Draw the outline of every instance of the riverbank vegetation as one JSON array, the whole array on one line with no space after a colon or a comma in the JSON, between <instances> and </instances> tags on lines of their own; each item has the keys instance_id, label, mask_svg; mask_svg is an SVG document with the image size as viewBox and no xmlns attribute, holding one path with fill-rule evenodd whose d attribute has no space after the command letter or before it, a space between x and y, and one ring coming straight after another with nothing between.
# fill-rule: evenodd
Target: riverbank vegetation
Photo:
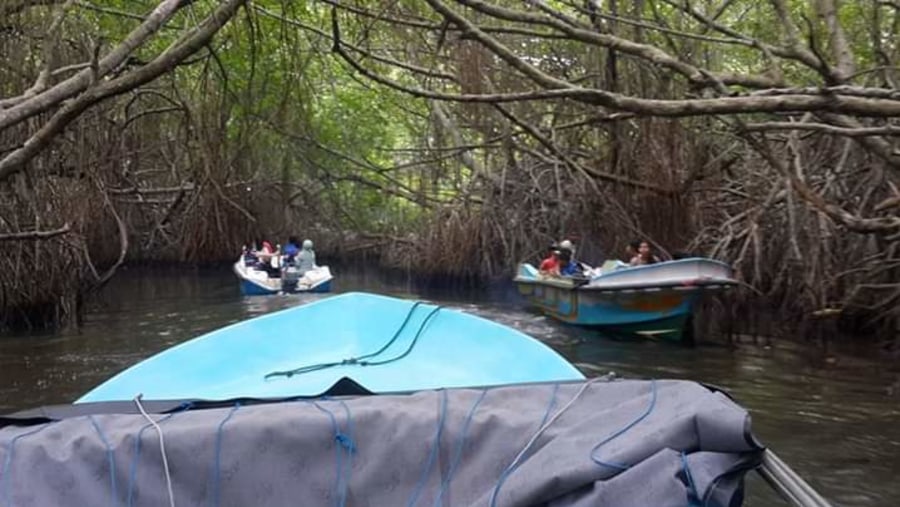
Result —
<instances>
[{"instance_id":1,"label":"riverbank vegetation","mask_svg":"<svg viewBox=\"0 0 900 507\"><path fill-rule=\"evenodd\" d=\"M736 316L749 307L776 317L785 335L816 318L831 318L888 342L896 340L900 318L900 70L900 7L888 1L794 0L482 1L478 0L364 1L12 0L0 9L0 281L0 319L7 325L61 324L77 318L80 299L104 284L124 261L206 262L231 259L251 237L314 237L322 256L370 255L388 266L404 266L421 273L473 277L508 277L518 261L535 259L548 243L564 236L577 240L579 257L590 263L621 255L631 238L649 238L665 253L683 251L731 262L748 287L731 296Z\"/></svg>"}]
</instances>

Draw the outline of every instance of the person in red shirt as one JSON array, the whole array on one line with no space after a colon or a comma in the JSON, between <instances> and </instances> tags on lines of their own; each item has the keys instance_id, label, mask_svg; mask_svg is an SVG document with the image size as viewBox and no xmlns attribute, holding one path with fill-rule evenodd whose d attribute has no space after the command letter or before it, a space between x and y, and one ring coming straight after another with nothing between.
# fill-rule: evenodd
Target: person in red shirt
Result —
<instances>
[{"instance_id":1,"label":"person in red shirt","mask_svg":"<svg viewBox=\"0 0 900 507\"><path fill-rule=\"evenodd\" d=\"M551 249L545 259L543 259L540 265L539 270L542 274L559 276L559 254L560 254L559 250Z\"/></svg>"}]
</instances>

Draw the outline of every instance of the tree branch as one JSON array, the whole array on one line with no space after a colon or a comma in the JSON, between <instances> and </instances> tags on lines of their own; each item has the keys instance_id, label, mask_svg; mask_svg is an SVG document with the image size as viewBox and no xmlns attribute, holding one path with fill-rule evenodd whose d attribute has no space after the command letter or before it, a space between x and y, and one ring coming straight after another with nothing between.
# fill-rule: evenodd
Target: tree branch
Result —
<instances>
[{"instance_id":1,"label":"tree branch","mask_svg":"<svg viewBox=\"0 0 900 507\"><path fill-rule=\"evenodd\" d=\"M455 82L457 78L450 74L414 65L394 59L376 55L357 46L344 42L343 45L373 60L422 75ZM327 39L331 39L331 35L317 28L273 12L254 4L254 8L265 15L272 18L308 31Z\"/></svg>"},{"instance_id":2,"label":"tree branch","mask_svg":"<svg viewBox=\"0 0 900 507\"><path fill-rule=\"evenodd\" d=\"M54 230L38 231L32 231L8 233L0 233L0 241L13 241L36 240L44 240L48 239L71 232L70 224L66 223L63 227Z\"/></svg>"},{"instance_id":3,"label":"tree branch","mask_svg":"<svg viewBox=\"0 0 900 507\"><path fill-rule=\"evenodd\" d=\"M571 169L582 174L589 180L597 179L620 184L628 187L652 191L662 195L672 195L673 189L637 180L587 167L577 163L568 156L549 138L541 133L529 123L521 120L500 105L494 106L502 115L521 128L551 152L555 156Z\"/></svg>"},{"instance_id":4,"label":"tree branch","mask_svg":"<svg viewBox=\"0 0 900 507\"><path fill-rule=\"evenodd\" d=\"M736 84L751 87L759 87L760 78L745 79L741 76L731 75L718 77L713 73L700 69L669 54L653 45L638 43L609 34L603 34L583 28L576 27L554 18L501 7L479 0L456 0L456 2L490 16L515 22L542 25L555 29L578 41L612 49L670 69L685 77L695 85L717 87L721 84ZM435 10L467 32L472 34L493 51L495 50L472 30L484 32L470 22L438 0L426 0ZM771 81L766 81L767 85L772 85ZM515 69L522 70L511 64ZM728 79L729 83L722 80Z\"/></svg>"},{"instance_id":5,"label":"tree branch","mask_svg":"<svg viewBox=\"0 0 900 507\"><path fill-rule=\"evenodd\" d=\"M832 54L836 62L834 73L836 80L840 82L844 81L855 72L855 64L851 50L844 31L837 14L837 0L816 0L816 9L819 16L824 22L828 29L828 33Z\"/></svg>"},{"instance_id":6,"label":"tree branch","mask_svg":"<svg viewBox=\"0 0 900 507\"><path fill-rule=\"evenodd\" d=\"M742 96L704 99L683 99L667 100L638 98L596 89L579 87L551 76L535 68L516 56L507 48L464 19L445 9L453 21L458 23L499 57L546 89L526 92L487 94L458 94L437 92L403 84L382 76L367 69L354 60L342 47L336 16L333 14L333 50L357 71L372 80L389 87L424 98L463 102L496 103L555 98L566 98L615 110L624 111L646 116L681 117L744 113L825 111L875 117L888 117L900 115L900 101L826 94L813 95ZM440 4L435 0L427 0L431 3Z\"/></svg>"},{"instance_id":7,"label":"tree branch","mask_svg":"<svg viewBox=\"0 0 900 507\"><path fill-rule=\"evenodd\" d=\"M884 136L882 135L895 136L900 136L900 126L867 127L851 128L838 127L833 125L817 123L785 122L764 122L760 123L753 123L746 126L746 131L799 130L813 131L850 137Z\"/></svg>"},{"instance_id":8,"label":"tree branch","mask_svg":"<svg viewBox=\"0 0 900 507\"><path fill-rule=\"evenodd\" d=\"M130 54L145 42L163 26L175 13L180 7L182 0L163 0L147 18L144 22L132 31L118 46L96 62L96 68L83 69L73 76L57 84L45 91L20 102L6 110L0 111L0 131L47 110L87 89L95 79L103 77L123 63Z\"/></svg>"},{"instance_id":9,"label":"tree branch","mask_svg":"<svg viewBox=\"0 0 900 507\"><path fill-rule=\"evenodd\" d=\"M747 131L745 138L770 165L789 181L792 189L814 208L827 216L836 222L857 233L886 235L900 231L900 217L893 217L865 218L852 214L839 206L828 202L811 188L793 171L786 164L783 158L776 156L772 151L765 139L759 139ZM739 122L739 129L743 129Z\"/></svg>"},{"instance_id":10,"label":"tree branch","mask_svg":"<svg viewBox=\"0 0 900 507\"><path fill-rule=\"evenodd\" d=\"M46 90L49 85L50 78L52 74L50 70L50 63L53 50L59 37L60 27L65 16L67 10L72 4L74 0L64 0L65 3L59 8L52 21L49 27L44 34L44 38L42 50L43 67L33 85L20 96L0 100L0 111L7 108L12 107L40 94Z\"/></svg>"},{"instance_id":11,"label":"tree branch","mask_svg":"<svg viewBox=\"0 0 900 507\"><path fill-rule=\"evenodd\" d=\"M93 105L105 99L126 92L151 81L175 67L183 60L208 44L213 37L247 0L224 0L207 18L194 29L177 40L151 62L133 71L111 80L99 83L69 102L53 115L51 119L21 147L0 160L0 182L21 170L33 158L60 132L83 112ZM178 0L167 0L174 2Z\"/></svg>"},{"instance_id":12,"label":"tree branch","mask_svg":"<svg viewBox=\"0 0 900 507\"><path fill-rule=\"evenodd\" d=\"M820 63L818 59L798 42L789 48L782 47L766 43L737 31L706 16L691 6L688 2L680 3L670 0L663 0L668 4L683 11L710 28L718 32L738 40L743 40L748 47L756 47L765 53L800 62L813 69L819 69Z\"/></svg>"},{"instance_id":13,"label":"tree branch","mask_svg":"<svg viewBox=\"0 0 900 507\"><path fill-rule=\"evenodd\" d=\"M80 0L76 3L85 9L105 14L137 20L144 21L145 17L138 14L111 8L101 7L85 1Z\"/></svg>"},{"instance_id":14,"label":"tree branch","mask_svg":"<svg viewBox=\"0 0 900 507\"><path fill-rule=\"evenodd\" d=\"M196 189L195 185L192 183L187 183L181 186L175 187L137 188L139 187L123 188L111 188L107 189L107 193L115 195L134 195L138 194L142 195L153 194L161 194L178 193L188 191L192 191Z\"/></svg>"}]
</instances>

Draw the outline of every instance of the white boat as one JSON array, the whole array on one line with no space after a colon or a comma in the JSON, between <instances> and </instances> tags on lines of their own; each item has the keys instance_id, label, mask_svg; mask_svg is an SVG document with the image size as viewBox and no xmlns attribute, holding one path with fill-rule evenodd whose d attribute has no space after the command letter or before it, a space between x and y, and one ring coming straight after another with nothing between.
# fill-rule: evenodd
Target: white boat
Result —
<instances>
[{"instance_id":1,"label":"white boat","mask_svg":"<svg viewBox=\"0 0 900 507\"><path fill-rule=\"evenodd\" d=\"M266 295L282 293L317 292L330 292L333 276L328 266L316 266L312 269L301 274L296 267L290 266L283 267L275 266L281 276L271 276L270 272L253 265L248 265L242 257L235 263L233 268L235 273L241 281L241 290L243 295Z\"/></svg>"}]
</instances>

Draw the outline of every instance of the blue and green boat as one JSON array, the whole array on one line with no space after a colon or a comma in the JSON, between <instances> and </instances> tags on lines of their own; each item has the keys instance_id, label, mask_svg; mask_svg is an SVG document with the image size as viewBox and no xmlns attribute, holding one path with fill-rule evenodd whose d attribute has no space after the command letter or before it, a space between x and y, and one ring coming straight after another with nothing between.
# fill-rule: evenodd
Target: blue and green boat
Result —
<instances>
[{"instance_id":1,"label":"blue and green boat","mask_svg":"<svg viewBox=\"0 0 900 507\"><path fill-rule=\"evenodd\" d=\"M575 277L545 276L530 264L520 264L514 281L520 293L530 304L552 317L567 323L678 341L686 338L690 335L691 317L695 306L702 295L725 290L737 284L730 266L715 260L700 258L690 258L641 266L623 266L617 262L608 262L601 268L589 272L591 276Z\"/></svg>"}]
</instances>

